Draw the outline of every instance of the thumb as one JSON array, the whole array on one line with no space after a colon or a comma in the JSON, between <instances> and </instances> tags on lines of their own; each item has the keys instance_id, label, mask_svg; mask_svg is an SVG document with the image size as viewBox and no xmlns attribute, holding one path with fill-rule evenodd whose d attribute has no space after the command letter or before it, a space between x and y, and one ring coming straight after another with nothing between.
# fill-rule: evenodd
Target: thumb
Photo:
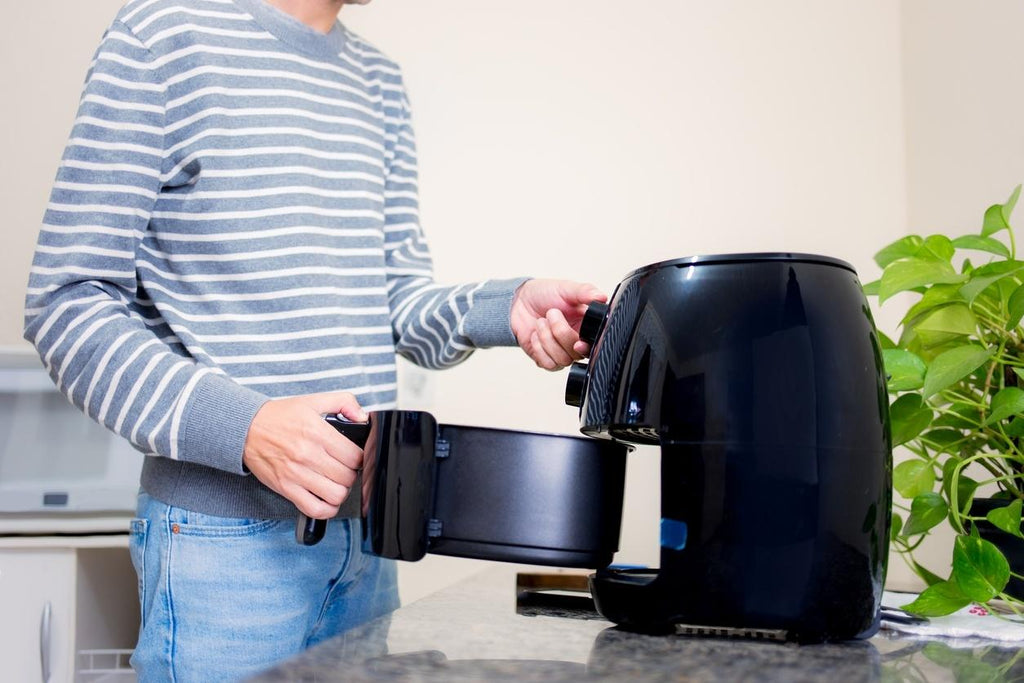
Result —
<instances>
[{"instance_id":1,"label":"thumb","mask_svg":"<svg viewBox=\"0 0 1024 683\"><path fill-rule=\"evenodd\" d=\"M322 414L339 414L349 420L362 422L368 420L368 415L362 408L353 394L346 392L324 392L326 393L311 394L307 396L310 405L313 409Z\"/></svg>"}]
</instances>

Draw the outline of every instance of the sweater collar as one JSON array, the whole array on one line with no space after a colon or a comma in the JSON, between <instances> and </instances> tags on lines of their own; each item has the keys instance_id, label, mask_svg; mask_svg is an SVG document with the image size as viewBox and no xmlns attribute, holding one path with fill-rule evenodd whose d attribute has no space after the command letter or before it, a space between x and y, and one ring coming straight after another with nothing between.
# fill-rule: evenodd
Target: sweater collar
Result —
<instances>
[{"instance_id":1,"label":"sweater collar","mask_svg":"<svg viewBox=\"0 0 1024 683\"><path fill-rule=\"evenodd\" d=\"M329 32L324 34L262 0L233 0L237 5L252 16L262 27L279 39L300 51L317 57L331 59L337 58L344 49L346 41L346 30L340 21L336 21Z\"/></svg>"}]
</instances>

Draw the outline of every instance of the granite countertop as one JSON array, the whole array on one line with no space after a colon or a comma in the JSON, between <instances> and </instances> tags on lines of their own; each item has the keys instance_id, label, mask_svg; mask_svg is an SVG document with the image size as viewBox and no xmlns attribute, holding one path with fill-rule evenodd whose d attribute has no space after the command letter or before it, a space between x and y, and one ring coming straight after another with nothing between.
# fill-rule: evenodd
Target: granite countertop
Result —
<instances>
[{"instance_id":1,"label":"granite countertop","mask_svg":"<svg viewBox=\"0 0 1024 683\"><path fill-rule=\"evenodd\" d=\"M836 644L808 645L724 638L643 635L621 630L599 616L586 596L544 594L543 603L517 600L517 574L566 574L550 568L499 565L400 609L394 613L323 643L255 677L252 681L357 681L406 680L429 681L473 680L558 681L598 680L691 681L864 681L1021 680L1024 676L1024 658L1019 648L992 647L957 649L944 642L906 639L884 630L870 640Z\"/></svg>"}]
</instances>

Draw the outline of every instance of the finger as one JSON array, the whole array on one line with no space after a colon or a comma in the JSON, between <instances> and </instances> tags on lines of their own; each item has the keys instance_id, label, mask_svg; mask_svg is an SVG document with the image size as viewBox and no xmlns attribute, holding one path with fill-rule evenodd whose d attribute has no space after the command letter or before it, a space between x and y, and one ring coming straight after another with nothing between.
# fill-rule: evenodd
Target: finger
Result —
<instances>
[{"instance_id":1,"label":"finger","mask_svg":"<svg viewBox=\"0 0 1024 683\"><path fill-rule=\"evenodd\" d=\"M534 361L537 365L543 369L549 370L553 370L557 369L557 365L553 359L552 360L543 347L540 339L539 334L536 330L531 337L530 349L528 354Z\"/></svg>"},{"instance_id":2,"label":"finger","mask_svg":"<svg viewBox=\"0 0 1024 683\"><path fill-rule=\"evenodd\" d=\"M321 476L330 482L342 485L346 487L352 487L358 476L358 468L351 467L343 461L329 455L325 453L324 457L310 469L313 473Z\"/></svg>"},{"instance_id":3,"label":"finger","mask_svg":"<svg viewBox=\"0 0 1024 683\"><path fill-rule=\"evenodd\" d=\"M340 465L351 470L358 470L362 468L364 456L364 451L347 438L341 435L325 423L326 427L330 430L329 441L324 444L324 449L327 455Z\"/></svg>"},{"instance_id":4,"label":"finger","mask_svg":"<svg viewBox=\"0 0 1024 683\"><path fill-rule=\"evenodd\" d=\"M588 283L570 282L565 282L561 292L563 299L570 305L588 304L594 301L606 302L608 297L598 288L592 284Z\"/></svg>"},{"instance_id":5,"label":"finger","mask_svg":"<svg viewBox=\"0 0 1024 683\"><path fill-rule=\"evenodd\" d=\"M313 519L331 519L337 514L341 504L333 505L295 483L290 483L281 489L280 493L293 503L300 512Z\"/></svg>"},{"instance_id":6,"label":"finger","mask_svg":"<svg viewBox=\"0 0 1024 683\"><path fill-rule=\"evenodd\" d=\"M563 314L556 309L550 309L547 314L546 319L553 338L569 359L569 362L581 359L583 356L577 352L574 347L579 340L579 336L572 328Z\"/></svg>"},{"instance_id":7,"label":"finger","mask_svg":"<svg viewBox=\"0 0 1024 683\"><path fill-rule=\"evenodd\" d=\"M316 483L306 489L317 498L327 504L338 509L347 498L352 487L343 485L331 481L324 477L320 477Z\"/></svg>"},{"instance_id":8,"label":"finger","mask_svg":"<svg viewBox=\"0 0 1024 683\"><path fill-rule=\"evenodd\" d=\"M362 422L368 419L367 415L354 395L348 392L324 392L326 393L311 394L306 397L311 407L321 414L340 414L350 420Z\"/></svg>"},{"instance_id":9,"label":"finger","mask_svg":"<svg viewBox=\"0 0 1024 683\"><path fill-rule=\"evenodd\" d=\"M294 480L301 487L318 498L331 505L338 506L346 499L357 478L357 473L342 466L344 473L340 474L334 473L326 474L318 470L306 470L296 476Z\"/></svg>"},{"instance_id":10,"label":"finger","mask_svg":"<svg viewBox=\"0 0 1024 683\"><path fill-rule=\"evenodd\" d=\"M543 349L556 365L556 369L562 367L569 365L573 360L555 337L551 327L546 319L538 319L537 324L539 338Z\"/></svg>"},{"instance_id":11,"label":"finger","mask_svg":"<svg viewBox=\"0 0 1024 683\"><path fill-rule=\"evenodd\" d=\"M344 393L341 397L343 400L336 412L349 420L359 422L365 422L369 420L369 416L359 403L355 396L349 393Z\"/></svg>"},{"instance_id":12,"label":"finger","mask_svg":"<svg viewBox=\"0 0 1024 683\"><path fill-rule=\"evenodd\" d=\"M286 461L279 469L277 476L282 483L293 483L313 492L314 487L328 486L332 484L349 487L353 484L362 461L362 451L328 427L330 439L342 442L332 445L337 451L334 455L324 447L318 447L315 442L311 442L288 456Z\"/></svg>"}]
</instances>

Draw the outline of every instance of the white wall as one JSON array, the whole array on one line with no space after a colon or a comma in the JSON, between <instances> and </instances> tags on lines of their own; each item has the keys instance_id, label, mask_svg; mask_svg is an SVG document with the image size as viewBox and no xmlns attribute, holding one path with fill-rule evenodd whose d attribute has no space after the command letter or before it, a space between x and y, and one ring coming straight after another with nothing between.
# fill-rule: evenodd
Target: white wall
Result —
<instances>
[{"instance_id":1,"label":"white wall","mask_svg":"<svg viewBox=\"0 0 1024 683\"><path fill-rule=\"evenodd\" d=\"M413 104L420 149L423 222L433 246L439 278L451 282L525 274L583 279L609 290L629 271L647 263L699 253L768 250L814 251L847 259L868 281L877 275L869 257L906 228L906 200L899 5L888 0L647 0L632 3L580 0L525 4L456 0L378 0L369 6L344 8L341 19L403 64ZM119 2L111 0L70 3L13 3L0 34L0 85L15 103L0 110L5 162L0 168L0 191L7 222L0 262L0 344L19 340L21 296L36 232L90 54ZM575 434L577 414L563 403L564 373L544 373L513 348L481 352L459 368L431 375L404 366L405 406L431 409L441 421ZM648 450L630 456L621 562L657 563L657 453ZM402 592L407 601L479 567L478 562L431 557L402 569Z\"/></svg>"},{"instance_id":2,"label":"white wall","mask_svg":"<svg viewBox=\"0 0 1024 683\"><path fill-rule=\"evenodd\" d=\"M924 234L939 232L954 234L980 230L983 211L991 204L1003 202L1017 184L1024 182L1024 92L1021 86L1024 57L1024 4L1016 0L988 0L982 3L967 3L957 0L903 0L904 94L906 111L907 173L909 231ZM1024 209L1018 209L1014 224L1024 226Z\"/></svg>"},{"instance_id":3,"label":"white wall","mask_svg":"<svg viewBox=\"0 0 1024 683\"><path fill-rule=\"evenodd\" d=\"M86 70L101 37L123 0L79 0L75 2L4 2L5 21L0 22L0 85L3 103L0 107L0 206L2 210L0 233L0 345L20 344L24 293L36 237L59 161L72 124Z\"/></svg>"},{"instance_id":4,"label":"white wall","mask_svg":"<svg viewBox=\"0 0 1024 683\"><path fill-rule=\"evenodd\" d=\"M433 247L439 277L453 281L527 273L589 280L610 291L629 270L648 263L698 253L768 250L816 251L850 260L868 281L877 275L870 256L905 228L905 189L899 6L886 0L830 2L811 0L646 1L573 0L529 5L459 0L431 4L412 0L378 0L368 6L345 8L342 19L402 64L412 100L420 150L422 218ZM567 433L578 430L577 413L563 404L564 375L535 371L516 349L481 352L458 368L430 375L423 396L407 395L407 402L431 410L444 421ZM658 453L647 450L631 456L620 561L657 565ZM403 568L403 595L409 598L444 578L428 564ZM443 573L466 567L461 560L444 560Z\"/></svg>"}]
</instances>

